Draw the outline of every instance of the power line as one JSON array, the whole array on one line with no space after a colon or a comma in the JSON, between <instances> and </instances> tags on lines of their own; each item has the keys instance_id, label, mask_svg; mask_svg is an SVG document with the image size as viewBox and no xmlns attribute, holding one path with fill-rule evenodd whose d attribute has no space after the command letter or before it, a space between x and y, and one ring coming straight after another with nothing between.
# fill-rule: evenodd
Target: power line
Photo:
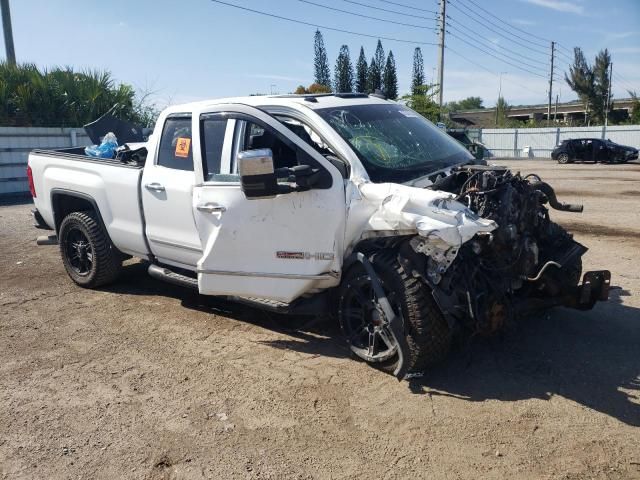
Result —
<instances>
[{"instance_id":1,"label":"power line","mask_svg":"<svg viewBox=\"0 0 640 480\"><path fill-rule=\"evenodd\" d=\"M503 30L505 26L509 26L505 21L500 19L493 14L489 14L502 24L495 23L484 15L479 13L473 9L473 7L466 6L467 9L472 13L495 27L499 29ZM547 46L545 45L527 38L523 38L523 37L515 33L505 30L504 30L506 34L510 35L523 41L541 48L545 48Z\"/></svg>"},{"instance_id":2,"label":"power line","mask_svg":"<svg viewBox=\"0 0 640 480\"><path fill-rule=\"evenodd\" d=\"M392 41L417 45L428 45L432 46L438 44L432 43L415 41L384 36L374 35L336 28L290 18L237 5L219 0L210 0L212 2L261 15L313 27L343 33L377 39Z\"/></svg>"},{"instance_id":3,"label":"power line","mask_svg":"<svg viewBox=\"0 0 640 480\"><path fill-rule=\"evenodd\" d=\"M565 61L566 61L570 64L573 63L573 58L571 57L567 54L559 50L557 50L558 53L564 57Z\"/></svg>"},{"instance_id":4,"label":"power line","mask_svg":"<svg viewBox=\"0 0 640 480\"><path fill-rule=\"evenodd\" d=\"M523 47L528 49L529 51L538 53L547 57L549 53L536 49L532 48L530 44L527 45L508 37L502 33L498 30L494 30L487 26L481 21L469 15L454 3L449 4L454 7L464 15L479 24L484 28L510 41Z\"/></svg>"},{"instance_id":5,"label":"power line","mask_svg":"<svg viewBox=\"0 0 640 480\"><path fill-rule=\"evenodd\" d=\"M613 72L613 77L612 82L614 78L620 86L621 85L625 90L630 91L637 91L637 89L632 87L631 86L631 85L627 83L627 81L618 74L615 72Z\"/></svg>"},{"instance_id":6,"label":"power line","mask_svg":"<svg viewBox=\"0 0 640 480\"><path fill-rule=\"evenodd\" d=\"M532 37L536 38L545 42L551 42L551 39L544 38L517 27L500 18L494 14L485 9L472 0L465 0L469 3L473 4L478 8L491 16L505 25L511 28L521 32ZM516 36L515 34L512 35ZM522 37L517 37L520 38Z\"/></svg>"},{"instance_id":7,"label":"power line","mask_svg":"<svg viewBox=\"0 0 640 480\"><path fill-rule=\"evenodd\" d=\"M495 76L495 77L499 77L499 75L487 68L483 65L474 61L448 46L445 48L459 57L489 73ZM505 80L510 83L516 85L537 95L541 94L539 91L535 91L519 83L513 82L506 78Z\"/></svg>"},{"instance_id":8,"label":"power line","mask_svg":"<svg viewBox=\"0 0 640 480\"><path fill-rule=\"evenodd\" d=\"M393 24L410 27L431 30L433 30L433 28L420 25L406 23L380 18L340 9L324 5L308 0L297 0L300 2L316 6L322 8L360 17L374 20ZM435 20L435 18L432 19Z\"/></svg>"},{"instance_id":9,"label":"power line","mask_svg":"<svg viewBox=\"0 0 640 480\"><path fill-rule=\"evenodd\" d=\"M558 43L557 45L561 48L559 49L563 49L568 52L572 54L573 52L572 50L567 48L568 47L565 47L561 44Z\"/></svg>"},{"instance_id":10,"label":"power line","mask_svg":"<svg viewBox=\"0 0 640 480\"><path fill-rule=\"evenodd\" d=\"M428 20L433 20L433 17L427 17L419 15L411 14L394 10L387 9L370 5L353 0L342 0L345 2L365 7L365 8L377 10L413 18L418 18ZM436 14L436 11L427 11L425 12Z\"/></svg>"},{"instance_id":11,"label":"power line","mask_svg":"<svg viewBox=\"0 0 640 480\"><path fill-rule=\"evenodd\" d=\"M523 58L541 65L547 65L547 62L538 59L534 59L521 54L521 53L510 49L506 47L501 45L497 45L492 42L488 38L481 35L469 28L464 25L459 24L467 30L474 34L477 38L472 38L467 35L463 30L448 22L447 25L452 28L456 30L460 34L464 35L472 40L476 40L481 39L486 40L492 48L497 50L496 46L517 56L520 58L512 58L505 54L504 55L516 61L520 61L522 57ZM532 66L532 68L540 68L537 66Z\"/></svg>"},{"instance_id":12,"label":"power line","mask_svg":"<svg viewBox=\"0 0 640 480\"><path fill-rule=\"evenodd\" d=\"M435 11L425 9L392 1L388 0L377 0L383 3L391 4L409 9L419 11L436 14L438 13Z\"/></svg>"},{"instance_id":13,"label":"power line","mask_svg":"<svg viewBox=\"0 0 640 480\"><path fill-rule=\"evenodd\" d=\"M513 67L542 78L546 78L546 76L528 69L516 64L510 62L499 57L464 39L451 32L447 32L452 36L472 47L483 52L483 53L492 57L500 61Z\"/></svg>"}]
</instances>

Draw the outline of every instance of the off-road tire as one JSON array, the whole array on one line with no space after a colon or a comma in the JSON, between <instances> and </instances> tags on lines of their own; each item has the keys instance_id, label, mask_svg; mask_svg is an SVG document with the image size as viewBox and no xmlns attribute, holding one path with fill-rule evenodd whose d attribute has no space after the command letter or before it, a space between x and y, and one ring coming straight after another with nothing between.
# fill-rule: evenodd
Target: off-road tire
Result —
<instances>
[{"instance_id":1,"label":"off-road tire","mask_svg":"<svg viewBox=\"0 0 640 480\"><path fill-rule=\"evenodd\" d=\"M111 283L117 279L122 267L122 254L114 247L105 231L100 224L95 213L90 211L72 212L64 218L59 229L59 244L64 267L70 277L75 283L84 288L96 288ZM92 260L91 265L86 273L80 273L73 267L68 248L69 236L73 231L79 232L86 237L89 245L87 249L92 253Z\"/></svg>"},{"instance_id":2,"label":"off-road tire","mask_svg":"<svg viewBox=\"0 0 640 480\"><path fill-rule=\"evenodd\" d=\"M410 350L404 362L408 362L408 372L421 372L443 360L449 352L451 345L451 333L447 323L436 304L428 287L419 279L412 276L405 271L397 260L397 253L393 250L381 250L370 255L369 258L385 289L395 291L402 309L403 330ZM362 265L357 263L346 272L339 293L339 303L341 312L344 294L353 280L363 276L368 276ZM391 373L395 370L398 360L397 355L381 363L372 363L372 365L386 372ZM339 319L342 330L346 335L345 320L339 313Z\"/></svg>"},{"instance_id":3,"label":"off-road tire","mask_svg":"<svg viewBox=\"0 0 640 480\"><path fill-rule=\"evenodd\" d=\"M562 153L558 155L557 162L560 164L566 164L570 163L570 159L568 154L566 153Z\"/></svg>"}]
</instances>

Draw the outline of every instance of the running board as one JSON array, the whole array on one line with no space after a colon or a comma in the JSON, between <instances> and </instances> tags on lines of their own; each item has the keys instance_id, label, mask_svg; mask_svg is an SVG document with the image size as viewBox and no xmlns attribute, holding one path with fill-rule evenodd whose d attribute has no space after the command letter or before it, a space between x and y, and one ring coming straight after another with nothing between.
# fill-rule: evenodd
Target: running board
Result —
<instances>
[{"instance_id":1,"label":"running board","mask_svg":"<svg viewBox=\"0 0 640 480\"><path fill-rule=\"evenodd\" d=\"M228 300L247 305L256 308L270 311L276 313L289 313L291 305L286 303L273 300L258 298L245 297L231 296L226 297Z\"/></svg>"},{"instance_id":2,"label":"running board","mask_svg":"<svg viewBox=\"0 0 640 480\"><path fill-rule=\"evenodd\" d=\"M328 292L319 293L307 298L303 297L295 300L291 303L287 303L269 299L249 297L231 296L227 296L221 297L233 302L239 303L259 309L282 314L291 314L307 316L315 316L324 314L330 310ZM148 272L150 276L156 279L180 286L193 289L198 290L198 283L197 279L175 272L167 268L152 263L148 268Z\"/></svg>"},{"instance_id":3,"label":"running board","mask_svg":"<svg viewBox=\"0 0 640 480\"><path fill-rule=\"evenodd\" d=\"M166 268L153 264L151 264L148 269L149 275L154 278L160 280L176 285L197 290L198 290L198 284L197 279L186 276L172 271Z\"/></svg>"}]
</instances>

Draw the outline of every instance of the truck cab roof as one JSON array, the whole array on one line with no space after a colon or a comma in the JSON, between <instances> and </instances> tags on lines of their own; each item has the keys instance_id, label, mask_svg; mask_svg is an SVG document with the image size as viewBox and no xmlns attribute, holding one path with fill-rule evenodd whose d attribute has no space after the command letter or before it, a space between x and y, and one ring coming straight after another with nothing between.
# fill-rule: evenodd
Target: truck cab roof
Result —
<instances>
[{"instance_id":1,"label":"truck cab roof","mask_svg":"<svg viewBox=\"0 0 640 480\"><path fill-rule=\"evenodd\" d=\"M259 108L262 107L274 106L291 107L299 109L305 107L313 110L325 108L350 106L354 105L377 104L385 104L391 102L376 96L361 94L338 94L276 95L233 97L207 100L171 106L167 109L167 113L183 113L212 106L223 104L243 104Z\"/></svg>"}]
</instances>

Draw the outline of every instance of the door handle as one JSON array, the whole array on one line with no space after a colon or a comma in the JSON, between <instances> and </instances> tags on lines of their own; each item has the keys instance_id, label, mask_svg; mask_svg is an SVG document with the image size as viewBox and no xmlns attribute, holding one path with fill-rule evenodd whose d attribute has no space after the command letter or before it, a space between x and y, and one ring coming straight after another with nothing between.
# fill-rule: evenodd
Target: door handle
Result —
<instances>
[{"instance_id":1,"label":"door handle","mask_svg":"<svg viewBox=\"0 0 640 480\"><path fill-rule=\"evenodd\" d=\"M145 184L145 188L152 191L159 192L163 192L165 191L165 187L159 183L155 182L149 184Z\"/></svg>"},{"instance_id":2,"label":"door handle","mask_svg":"<svg viewBox=\"0 0 640 480\"><path fill-rule=\"evenodd\" d=\"M226 207L223 206L215 203L208 203L204 204L201 204L197 206L197 210L208 213L222 213L226 211Z\"/></svg>"}]
</instances>

